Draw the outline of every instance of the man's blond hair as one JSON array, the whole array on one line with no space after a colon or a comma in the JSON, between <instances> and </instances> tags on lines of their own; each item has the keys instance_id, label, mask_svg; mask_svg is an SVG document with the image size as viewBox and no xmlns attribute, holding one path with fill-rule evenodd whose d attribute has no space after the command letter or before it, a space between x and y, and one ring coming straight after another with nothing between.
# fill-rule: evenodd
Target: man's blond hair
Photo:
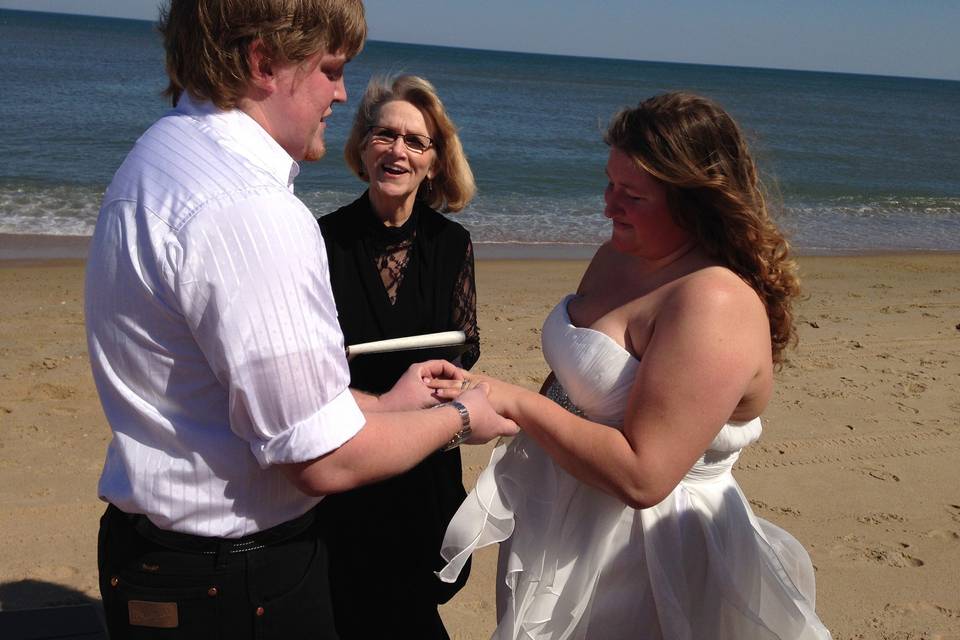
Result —
<instances>
[{"instance_id":1,"label":"man's blond hair","mask_svg":"<svg viewBox=\"0 0 960 640\"><path fill-rule=\"evenodd\" d=\"M247 90L251 76L248 61L250 44L261 41L268 58L279 63L299 63L319 52L342 54L351 59L361 50L366 36L366 23L362 0L170 0L162 10L158 27L164 39L169 84L165 92L175 105L184 91L201 100L208 100L221 109L233 109Z\"/></svg>"}]
</instances>

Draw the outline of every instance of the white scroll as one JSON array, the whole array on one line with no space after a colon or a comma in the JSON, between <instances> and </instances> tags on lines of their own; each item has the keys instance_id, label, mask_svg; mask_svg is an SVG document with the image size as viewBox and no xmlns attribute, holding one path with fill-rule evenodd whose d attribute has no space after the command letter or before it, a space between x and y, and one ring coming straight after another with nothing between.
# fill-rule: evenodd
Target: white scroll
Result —
<instances>
[{"instance_id":1,"label":"white scroll","mask_svg":"<svg viewBox=\"0 0 960 640\"><path fill-rule=\"evenodd\" d=\"M456 346L465 344L467 335L462 331L448 331L376 341L351 345L346 347L346 353L348 361L358 355L374 353L380 353Z\"/></svg>"}]
</instances>

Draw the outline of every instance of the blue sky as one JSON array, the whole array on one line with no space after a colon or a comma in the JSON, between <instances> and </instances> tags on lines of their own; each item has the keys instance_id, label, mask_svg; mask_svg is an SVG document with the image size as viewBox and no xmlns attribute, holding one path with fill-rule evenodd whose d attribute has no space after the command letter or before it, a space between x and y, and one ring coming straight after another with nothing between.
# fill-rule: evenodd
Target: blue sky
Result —
<instances>
[{"instance_id":1,"label":"blue sky","mask_svg":"<svg viewBox=\"0 0 960 640\"><path fill-rule=\"evenodd\" d=\"M768 67L960 79L960 0L490 0L366 0L371 39L492 49L664 61ZM43 10L146 19L156 18L158 0L0 0L0 8Z\"/></svg>"}]
</instances>

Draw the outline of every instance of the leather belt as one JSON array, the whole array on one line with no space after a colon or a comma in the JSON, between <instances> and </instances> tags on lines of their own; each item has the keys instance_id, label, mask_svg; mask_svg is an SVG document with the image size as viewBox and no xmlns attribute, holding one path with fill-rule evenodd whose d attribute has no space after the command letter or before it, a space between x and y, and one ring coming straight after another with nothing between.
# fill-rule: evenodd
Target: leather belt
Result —
<instances>
[{"instance_id":1,"label":"leather belt","mask_svg":"<svg viewBox=\"0 0 960 640\"><path fill-rule=\"evenodd\" d=\"M311 509L299 517L268 529L239 538L227 538L207 537L160 529L143 514L127 514L111 504L108 508L127 520L140 536L157 544L182 552L205 554L233 554L244 553L273 545L292 538L305 531L313 524L316 518L315 510Z\"/></svg>"}]
</instances>

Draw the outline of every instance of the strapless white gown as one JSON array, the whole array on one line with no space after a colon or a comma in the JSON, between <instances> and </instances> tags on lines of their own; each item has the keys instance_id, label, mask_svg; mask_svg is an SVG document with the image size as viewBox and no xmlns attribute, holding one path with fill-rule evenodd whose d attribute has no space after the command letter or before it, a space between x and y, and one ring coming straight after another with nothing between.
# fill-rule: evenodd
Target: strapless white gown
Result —
<instances>
[{"instance_id":1,"label":"strapless white gown","mask_svg":"<svg viewBox=\"0 0 960 640\"><path fill-rule=\"evenodd\" d=\"M474 549L500 542L497 594L498 626L492 638L552 640L633 638L679 640L827 639L831 637L814 612L815 590L813 567L803 547L787 532L755 516L730 471L743 447L757 440L762 430L759 418L747 423L726 423L703 456L667 498L654 507L635 511L611 496L582 483L558 466L533 440L523 434L496 448L486 469L448 527L441 552L448 563L438 576L452 582ZM639 362L606 334L572 325L566 310L569 295L547 316L542 333L543 353L558 381L549 395L572 410L579 410L591 420L619 429Z\"/></svg>"}]
</instances>

